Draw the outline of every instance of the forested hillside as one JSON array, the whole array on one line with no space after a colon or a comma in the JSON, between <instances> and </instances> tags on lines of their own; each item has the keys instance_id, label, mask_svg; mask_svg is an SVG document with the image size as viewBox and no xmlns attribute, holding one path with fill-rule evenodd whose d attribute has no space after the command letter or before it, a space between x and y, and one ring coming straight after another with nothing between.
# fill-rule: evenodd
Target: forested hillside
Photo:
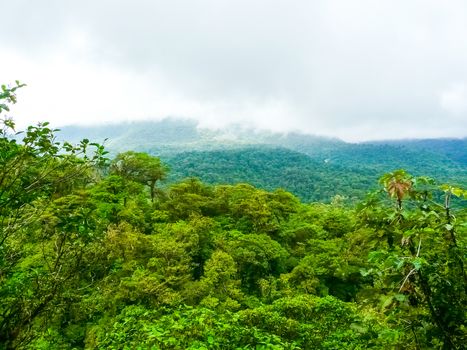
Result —
<instances>
[{"instance_id":1,"label":"forested hillside","mask_svg":"<svg viewBox=\"0 0 467 350\"><path fill-rule=\"evenodd\" d=\"M317 201L330 202L334 196L339 195L346 198L349 203L362 199L369 190L374 188L380 173L369 167L357 167L351 168L310 158L307 155L283 148L256 147L231 150L185 152L166 159L171 171L169 177L169 183L188 177L196 177L209 184L232 184L244 182L266 190L273 190L281 188L291 192L304 201L309 202Z\"/></svg>"},{"instance_id":2,"label":"forested hillside","mask_svg":"<svg viewBox=\"0 0 467 350\"><path fill-rule=\"evenodd\" d=\"M195 121L171 119L167 119L157 122L138 122L97 127L64 127L59 137L77 142L81 138L88 137L100 141L109 138L105 143L112 155L129 150L142 151L160 157L173 168L168 182L192 176L198 177L211 184L233 184L239 182L247 182L264 189L284 188L305 201L329 201L337 194L348 197L351 202L357 199L361 200L367 192L374 188L375 181L380 174L402 168L416 175L433 177L440 181L447 181L463 186L467 185L467 139L452 140L384 141L369 143L352 144L335 139L297 133L282 134L248 129L235 126L227 129L211 130L198 128Z\"/></svg>"},{"instance_id":3,"label":"forested hillside","mask_svg":"<svg viewBox=\"0 0 467 350\"><path fill-rule=\"evenodd\" d=\"M444 181L451 181L463 183L467 183L467 164L460 155L462 153L467 153L467 148L460 148L457 153L457 157L453 158L449 157L441 147L437 150L423 147L416 148L411 146L410 143L393 145L383 144L367 144L348 144L344 147L340 147L330 152L319 152L323 159L325 156L331 164L338 164L341 166L350 168L355 167L374 170L380 173L390 171L395 164L397 167L407 169L414 173L419 175L426 174ZM459 141L454 140L443 143L449 145L453 144L458 145L463 143Z\"/></svg>"},{"instance_id":4,"label":"forested hillside","mask_svg":"<svg viewBox=\"0 0 467 350\"><path fill-rule=\"evenodd\" d=\"M197 177L210 184L234 184L240 182L246 182L263 189L271 190L282 188L293 193L305 202L321 201L329 203L336 194L345 198L350 203L362 200L367 192L375 188L376 181L381 174L392 170L391 163L410 170L414 174L431 176L437 179L463 185L467 184L467 167L424 152L415 153L383 146L361 147L356 151L349 147L335 152L323 161L323 157L313 157L283 148L274 148L262 146L228 150L185 152L169 157L161 157L169 164L171 171L168 183L188 177Z\"/></svg>"},{"instance_id":5,"label":"forested hillside","mask_svg":"<svg viewBox=\"0 0 467 350\"><path fill-rule=\"evenodd\" d=\"M466 165L467 163L467 137L462 139L435 139L417 140L395 141L389 141L381 142L381 144L398 145L402 145L410 149L418 151L420 150L429 151L433 153L443 154L444 156L461 164Z\"/></svg>"},{"instance_id":6,"label":"forested hillside","mask_svg":"<svg viewBox=\"0 0 467 350\"><path fill-rule=\"evenodd\" d=\"M102 145L84 139L76 144L56 142L56 132L47 123L31 126L21 135L15 135L13 120L3 117L0 141L0 349L464 349L467 342L466 326L467 278L465 270L467 213L466 207L451 208L452 200L467 197L466 189L394 169L375 180L372 192L356 205L346 207L338 197L331 203L304 203L288 191L259 189L249 184L209 185L193 178L177 181L165 186L161 183L170 173L169 167L159 158L142 152L129 151L110 156ZM240 163L243 168L232 175L232 182L263 158L262 167L271 172L282 165L274 155L259 149L248 153L231 152L217 170ZM335 174L299 154L280 149L278 153L290 163L304 166L304 174L319 169L319 180L338 186L348 185L325 177ZM0 97L0 113L15 102L15 88L3 87ZM186 153L182 159L191 167L190 159L198 160L199 154Z\"/></svg>"}]
</instances>

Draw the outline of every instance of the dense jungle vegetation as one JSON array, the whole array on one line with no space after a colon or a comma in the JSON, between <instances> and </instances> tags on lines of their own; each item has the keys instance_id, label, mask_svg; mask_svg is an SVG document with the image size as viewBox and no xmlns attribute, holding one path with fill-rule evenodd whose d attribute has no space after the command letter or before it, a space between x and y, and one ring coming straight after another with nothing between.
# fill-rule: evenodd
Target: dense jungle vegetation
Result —
<instances>
[{"instance_id":1,"label":"dense jungle vegetation","mask_svg":"<svg viewBox=\"0 0 467 350\"><path fill-rule=\"evenodd\" d=\"M351 168L327 163L313 159L304 154L284 148L271 148L263 146L259 147L228 150L183 152L170 157L164 158L171 169L168 178L168 183L182 180L187 177L196 177L209 184L233 184L246 182L256 187L270 191L279 188L285 189L295 195L304 202L330 202L334 196L339 195L345 198L346 204L355 203L364 198L367 192L376 187L380 173L373 169L362 167Z\"/></svg>"},{"instance_id":2,"label":"dense jungle vegetation","mask_svg":"<svg viewBox=\"0 0 467 350\"><path fill-rule=\"evenodd\" d=\"M160 182L170 175L170 168L159 158L142 152L128 151L109 157L103 146L85 139L76 144L56 141L57 132L46 123L28 127L23 134L15 134L13 120L3 116L0 143L0 349L464 349L467 342L466 322L467 278L465 271L467 208L461 203L452 208L452 201L466 198L467 192L460 187L439 183L428 177L411 175L403 170L394 170L381 175L372 192L356 205L345 205L343 196L335 196L330 203L304 203L289 192L279 189L269 191L244 183L228 185L208 185L195 178L184 179L163 187ZM0 114L16 101L15 92L19 85L12 87L3 86L0 95ZM327 181L325 173L314 186Z\"/></svg>"},{"instance_id":3,"label":"dense jungle vegetation","mask_svg":"<svg viewBox=\"0 0 467 350\"><path fill-rule=\"evenodd\" d=\"M411 174L428 175L464 188L467 183L467 163L457 162L441 162L437 159L430 158L430 154L412 155L402 162L397 154L397 149L390 148L359 145L356 152L352 146L338 152L334 151L326 161L284 148L262 146L246 147L236 149L182 152L169 157L162 157L171 168L168 178L168 184L189 177L196 177L209 184L234 184L245 181L261 189L271 190L282 188L292 193L305 202L331 202L332 198L337 195L345 197L345 204L354 204L363 199L369 191L376 189L378 179L383 173L393 171L389 164L407 165ZM384 158L384 162L378 162L377 157ZM430 161L423 161L423 156L427 156Z\"/></svg>"}]
</instances>

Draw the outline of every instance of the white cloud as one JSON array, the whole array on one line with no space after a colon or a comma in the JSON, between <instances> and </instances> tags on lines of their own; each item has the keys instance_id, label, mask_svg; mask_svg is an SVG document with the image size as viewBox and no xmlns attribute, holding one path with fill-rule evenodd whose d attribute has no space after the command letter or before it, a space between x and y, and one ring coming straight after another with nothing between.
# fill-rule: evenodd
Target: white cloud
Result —
<instances>
[{"instance_id":1,"label":"white cloud","mask_svg":"<svg viewBox=\"0 0 467 350\"><path fill-rule=\"evenodd\" d=\"M20 101L12 113L24 123L47 119L57 124L88 123L134 119L159 119L169 115L196 118L204 125L216 127L239 122L253 126L286 131L298 129L313 133L337 136L349 140L412 137L465 136L467 132L465 113L465 83L467 79L467 3L460 0L445 1L437 0L343 0L293 1L239 0L235 1L211 0L190 1L134 0L70 1L66 3L56 0L40 1L16 0L2 3L3 27L11 30L0 32L0 76L2 83L20 79L30 85L20 92Z\"/></svg>"},{"instance_id":2,"label":"white cloud","mask_svg":"<svg viewBox=\"0 0 467 350\"><path fill-rule=\"evenodd\" d=\"M441 106L451 114L458 117L463 119L467 119L467 84L458 82L453 84L445 90L440 94L440 102Z\"/></svg>"}]
</instances>

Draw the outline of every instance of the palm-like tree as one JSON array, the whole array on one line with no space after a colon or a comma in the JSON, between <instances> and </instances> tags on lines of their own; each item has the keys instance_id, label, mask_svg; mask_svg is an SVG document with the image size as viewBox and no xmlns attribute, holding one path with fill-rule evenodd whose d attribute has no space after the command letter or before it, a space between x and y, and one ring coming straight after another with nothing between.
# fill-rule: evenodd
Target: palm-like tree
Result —
<instances>
[{"instance_id":1,"label":"palm-like tree","mask_svg":"<svg viewBox=\"0 0 467 350\"><path fill-rule=\"evenodd\" d=\"M397 202L397 207L400 211L402 208L402 202L403 198L411 192L413 185L413 178L404 170L400 169L386 174L381 177L379 182L384 186L384 188L391 198L395 198Z\"/></svg>"}]
</instances>

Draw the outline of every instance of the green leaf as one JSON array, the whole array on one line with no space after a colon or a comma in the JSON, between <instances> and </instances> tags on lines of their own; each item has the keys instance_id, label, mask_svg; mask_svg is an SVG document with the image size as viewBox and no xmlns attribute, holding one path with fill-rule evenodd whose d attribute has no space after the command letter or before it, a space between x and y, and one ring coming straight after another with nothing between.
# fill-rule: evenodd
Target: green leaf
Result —
<instances>
[{"instance_id":1,"label":"green leaf","mask_svg":"<svg viewBox=\"0 0 467 350\"><path fill-rule=\"evenodd\" d=\"M406 300L407 299L406 295L398 293L398 295L397 293L394 297L397 301L402 302Z\"/></svg>"},{"instance_id":2,"label":"green leaf","mask_svg":"<svg viewBox=\"0 0 467 350\"><path fill-rule=\"evenodd\" d=\"M418 257L411 262L416 270L419 270L422 266L426 264L426 260L422 258Z\"/></svg>"}]
</instances>

